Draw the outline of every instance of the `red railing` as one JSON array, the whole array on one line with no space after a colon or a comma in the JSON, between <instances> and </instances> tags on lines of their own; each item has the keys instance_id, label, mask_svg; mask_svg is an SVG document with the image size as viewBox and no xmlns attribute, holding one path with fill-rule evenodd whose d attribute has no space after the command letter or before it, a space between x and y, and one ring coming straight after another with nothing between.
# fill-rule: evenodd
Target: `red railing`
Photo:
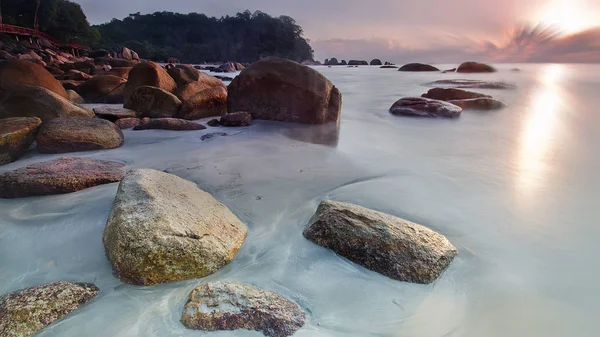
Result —
<instances>
[{"instance_id":1,"label":"red railing","mask_svg":"<svg viewBox=\"0 0 600 337\"><path fill-rule=\"evenodd\" d=\"M88 49L84 46L76 43L63 43L49 35L40 31L24 27L2 24L0 24L0 33L13 34L27 36L31 36L40 37L45 39L60 47L70 47L76 49Z\"/></svg>"}]
</instances>

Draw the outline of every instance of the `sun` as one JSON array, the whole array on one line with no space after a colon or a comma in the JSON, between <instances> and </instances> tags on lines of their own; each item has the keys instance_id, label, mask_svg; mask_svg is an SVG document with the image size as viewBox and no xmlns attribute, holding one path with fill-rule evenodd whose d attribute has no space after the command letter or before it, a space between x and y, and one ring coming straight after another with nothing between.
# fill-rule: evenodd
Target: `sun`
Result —
<instances>
[{"instance_id":1,"label":"sun","mask_svg":"<svg viewBox=\"0 0 600 337\"><path fill-rule=\"evenodd\" d=\"M598 9L585 0L550 0L547 4L543 5L538 16L538 22L545 25L556 27L566 34L574 33L596 26L599 18L597 13Z\"/></svg>"}]
</instances>

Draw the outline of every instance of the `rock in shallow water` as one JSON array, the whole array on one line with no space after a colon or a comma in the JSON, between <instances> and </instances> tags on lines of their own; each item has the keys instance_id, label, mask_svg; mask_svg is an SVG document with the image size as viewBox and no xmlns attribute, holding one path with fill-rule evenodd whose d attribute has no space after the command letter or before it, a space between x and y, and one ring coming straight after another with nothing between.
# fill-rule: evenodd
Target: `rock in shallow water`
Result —
<instances>
[{"instance_id":1,"label":"rock in shallow water","mask_svg":"<svg viewBox=\"0 0 600 337\"><path fill-rule=\"evenodd\" d=\"M435 67L428 64L416 63L412 63L404 65L400 69L399 67L399 71L408 72L424 72L435 71L439 71L439 69Z\"/></svg>"},{"instance_id":2,"label":"rock in shallow water","mask_svg":"<svg viewBox=\"0 0 600 337\"><path fill-rule=\"evenodd\" d=\"M476 89L514 89L517 87L514 85L502 82L486 81L478 80L456 79L451 80L439 80L424 84L427 86L436 86L434 87L442 86L451 88Z\"/></svg>"},{"instance_id":3,"label":"rock in shallow water","mask_svg":"<svg viewBox=\"0 0 600 337\"><path fill-rule=\"evenodd\" d=\"M507 105L502 102L488 97L482 97L480 98L467 99L457 100L452 100L448 102L450 103L459 106L464 110L495 110L504 108Z\"/></svg>"},{"instance_id":4,"label":"rock in shallow water","mask_svg":"<svg viewBox=\"0 0 600 337\"><path fill-rule=\"evenodd\" d=\"M128 172L120 185L104 231L103 240L107 256L112 265L116 276L124 282L141 285L149 285L203 277L213 273L231 261L243 243L247 232L246 226L224 205L202 190L194 183L170 174L150 169L140 169Z\"/></svg>"},{"instance_id":5,"label":"rock in shallow water","mask_svg":"<svg viewBox=\"0 0 600 337\"><path fill-rule=\"evenodd\" d=\"M248 126L252 124L252 117L249 112L241 111L229 113L221 117L219 124L227 127L231 127Z\"/></svg>"},{"instance_id":6,"label":"rock in shallow water","mask_svg":"<svg viewBox=\"0 0 600 337\"><path fill-rule=\"evenodd\" d=\"M444 101L459 100L478 98L491 98L491 96L479 93L464 90L453 88L432 88L426 93L420 96L426 98L440 100Z\"/></svg>"},{"instance_id":7,"label":"rock in shallow water","mask_svg":"<svg viewBox=\"0 0 600 337\"><path fill-rule=\"evenodd\" d=\"M462 111L460 107L447 102L420 97L406 97L397 101L390 107L389 112L395 115L421 117L438 117L455 118L459 117Z\"/></svg>"},{"instance_id":8,"label":"rock in shallow water","mask_svg":"<svg viewBox=\"0 0 600 337\"><path fill-rule=\"evenodd\" d=\"M0 119L0 165L9 163L17 159L27 151L35 138L35 134L41 122L40 118L32 117L16 117L14 118Z\"/></svg>"},{"instance_id":9,"label":"rock in shallow water","mask_svg":"<svg viewBox=\"0 0 600 337\"><path fill-rule=\"evenodd\" d=\"M48 325L70 313L96 296L99 290L95 285L86 283L57 282L25 289L0 297L0 337L26 337L34 334Z\"/></svg>"},{"instance_id":10,"label":"rock in shallow water","mask_svg":"<svg viewBox=\"0 0 600 337\"><path fill-rule=\"evenodd\" d=\"M206 127L201 124L194 122L186 120L175 118L155 118L147 120L147 121L143 119L140 124L134 127L134 130L140 130L159 129L177 131L200 130L206 129Z\"/></svg>"},{"instance_id":11,"label":"rock in shallow water","mask_svg":"<svg viewBox=\"0 0 600 337\"><path fill-rule=\"evenodd\" d=\"M80 117L65 117L63 118L56 118L43 124L36 138L38 151L42 153L59 153L96 150L117 148L123 145L124 141L123 133L115 124L103 119Z\"/></svg>"},{"instance_id":12,"label":"rock in shallow water","mask_svg":"<svg viewBox=\"0 0 600 337\"><path fill-rule=\"evenodd\" d=\"M133 128L137 126L142 123L142 120L138 118L123 118L116 120L114 123L121 129L128 129Z\"/></svg>"},{"instance_id":13,"label":"rock in shallow water","mask_svg":"<svg viewBox=\"0 0 600 337\"><path fill-rule=\"evenodd\" d=\"M181 320L182 324L188 328L193 329L211 331L244 329L260 331L265 335L271 337L284 337L292 335L305 324L305 314L297 304L276 293L258 288L247 284L236 282L216 282L202 285L194 289L190 294L189 299L184 308Z\"/></svg>"},{"instance_id":14,"label":"rock in shallow water","mask_svg":"<svg viewBox=\"0 0 600 337\"><path fill-rule=\"evenodd\" d=\"M140 116L148 117L152 118L171 117L177 114L182 104L182 102L173 94L161 88L149 86L140 86L130 95L124 105L125 108L134 110L138 112Z\"/></svg>"},{"instance_id":15,"label":"rock in shallow water","mask_svg":"<svg viewBox=\"0 0 600 337\"><path fill-rule=\"evenodd\" d=\"M71 157L64 157L58 159L39 163L0 174L0 198L14 198L69 193L95 186L119 181L123 178L125 165L117 162Z\"/></svg>"},{"instance_id":16,"label":"rock in shallow water","mask_svg":"<svg viewBox=\"0 0 600 337\"><path fill-rule=\"evenodd\" d=\"M119 107L107 106L94 107L93 110L97 117L108 120L114 122L119 119L128 118L134 118L138 117L138 113L133 110Z\"/></svg>"},{"instance_id":17,"label":"rock in shallow water","mask_svg":"<svg viewBox=\"0 0 600 337\"><path fill-rule=\"evenodd\" d=\"M415 283L430 283L439 277L457 254L457 250L444 236L418 224L396 217L355 205L332 201L322 201L303 233L306 238L324 247L331 249L342 256L369 269L397 280Z\"/></svg>"}]
</instances>

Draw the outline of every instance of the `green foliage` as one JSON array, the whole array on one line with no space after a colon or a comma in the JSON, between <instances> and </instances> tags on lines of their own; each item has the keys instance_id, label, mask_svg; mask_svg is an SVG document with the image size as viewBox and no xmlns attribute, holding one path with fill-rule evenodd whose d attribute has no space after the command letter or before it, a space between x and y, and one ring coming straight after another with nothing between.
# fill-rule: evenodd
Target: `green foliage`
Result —
<instances>
[{"instance_id":1,"label":"green foliage","mask_svg":"<svg viewBox=\"0 0 600 337\"><path fill-rule=\"evenodd\" d=\"M50 35L59 40L65 42L75 42L85 44L100 39L99 31L91 28L79 4L64 0L1 0L3 23L21 26L25 27L34 28L34 21L37 2L39 1L38 22L39 30Z\"/></svg>"},{"instance_id":2,"label":"green foliage","mask_svg":"<svg viewBox=\"0 0 600 337\"><path fill-rule=\"evenodd\" d=\"M253 13L246 11L235 16L226 16L219 19L196 13L182 14L167 12L160 12L144 15L139 13L131 14L122 20L113 19L111 22L94 27L100 31L102 38L95 46L113 50L124 45L136 51L143 58L163 61L170 57L176 57L183 62L226 61L252 62L267 56L278 56L298 61L312 60L313 52L308 40L304 38L302 28L289 16L272 17L259 11Z\"/></svg>"}]
</instances>

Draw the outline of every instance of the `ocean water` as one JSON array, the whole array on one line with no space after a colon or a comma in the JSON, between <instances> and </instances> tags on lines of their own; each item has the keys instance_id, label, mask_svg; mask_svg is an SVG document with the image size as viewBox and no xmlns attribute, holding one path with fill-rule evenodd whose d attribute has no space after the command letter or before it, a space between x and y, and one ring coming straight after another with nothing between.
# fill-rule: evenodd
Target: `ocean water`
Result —
<instances>
[{"instance_id":1,"label":"ocean water","mask_svg":"<svg viewBox=\"0 0 600 337\"><path fill-rule=\"evenodd\" d=\"M39 337L136 337L263 336L256 331L204 332L184 329L179 320L189 290L204 282L220 280L243 281L281 293L299 303L308 315L307 324L294 335L300 337L342 336L449 337L575 337L598 336L599 326L600 200L600 65L504 65L494 74L405 73L373 67L317 67L343 92L343 113L337 146L319 144L319 128L263 121L246 128L214 128L190 132L158 131L125 131L125 145L118 149L73 154L79 156L122 161L130 168L152 168L169 172L195 182L225 204L249 227L248 237L232 263L207 278L148 287L121 284L113 275L102 244L102 233L118 184L100 186L72 194L0 201L0 294L30 286L59 280L94 282L102 290L95 300L39 333ZM448 236L460 253L438 281L426 286L395 281L360 267L304 239L301 232L323 198L351 202L413 220ZM456 120L393 117L387 110L397 98L425 93L425 82L451 78L500 80L517 85L516 90L479 90L505 102L508 108L492 112L466 111ZM22 160L0 167L1 172L60 156L41 155L32 150ZM202 141L201 135L220 131L229 134Z\"/></svg>"}]
</instances>

